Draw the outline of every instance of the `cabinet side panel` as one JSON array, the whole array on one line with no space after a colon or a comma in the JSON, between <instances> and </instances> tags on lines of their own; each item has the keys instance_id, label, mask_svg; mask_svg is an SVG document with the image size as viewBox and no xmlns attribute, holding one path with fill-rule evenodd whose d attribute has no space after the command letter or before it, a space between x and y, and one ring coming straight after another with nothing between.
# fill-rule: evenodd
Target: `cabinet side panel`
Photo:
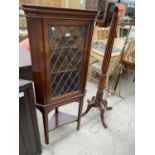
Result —
<instances>
[{"instance_id":1,"label":"cabinet side panel","mask_svg":"<svg viewBox=\"0 0 155 155\"><path fill-rule=\"evenodd\" d=\"M93 22L89 22L87 27L87 31L85 39L85 46L83 59L82 70L81 84L80 88L81 86L81 92L84 93L85 93L85 89L86 85L87 76L89 61L91 46L92 37L93 33L93 30L94 26L93 28L94 23Z\"/></svg>"},{"instance_id":2,"label":"cabinet side panel","mask_svg":"<svg viewBox=\"0 0 155 155\"><path fill-rule=\"evenodd\" d=\"M45 65L44 50L43 37L42 20L43 19L29 18L28 16L27 20L28 28L28 32L30 44L31 54L32 64L33 78L35 86L36 98L36 99L39 104L46 104L46 86L45 71L46 73Z\"/></svg>"}]
</instances>

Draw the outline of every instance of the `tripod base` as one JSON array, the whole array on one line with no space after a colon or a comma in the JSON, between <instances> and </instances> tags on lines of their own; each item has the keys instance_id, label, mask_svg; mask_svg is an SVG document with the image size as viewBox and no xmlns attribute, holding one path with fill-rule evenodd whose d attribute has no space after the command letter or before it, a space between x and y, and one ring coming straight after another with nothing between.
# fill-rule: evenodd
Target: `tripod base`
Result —
<instances>
[{"instance_id":1,"label":"tripod base","mask_svg":"<svg viewBox=\"0 0 155 155\"><path fill-rule=\"evenodd\" d=\"M91 100L91 102L89 99L87 100L88 104L86 111L82 114L82 116L86 115L90 110L92 107L96 107L99 108L100 112L101 120L104 127L105 128L107 128L107 126L104 121L104 114L105 110L112 110L112 107L109 107L107 106L108 102L107 101L102 99L101 101L98 101L94 95Z\"/></svg>"}]
</instances>

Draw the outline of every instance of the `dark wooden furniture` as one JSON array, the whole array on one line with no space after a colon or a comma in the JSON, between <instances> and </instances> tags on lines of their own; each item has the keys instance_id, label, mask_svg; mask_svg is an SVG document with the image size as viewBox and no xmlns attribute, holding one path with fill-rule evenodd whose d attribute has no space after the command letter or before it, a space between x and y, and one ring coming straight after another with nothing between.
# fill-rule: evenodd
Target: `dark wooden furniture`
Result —
<instances>
[{"instance_id":1,"label":"dark wooden furniture","mask_svg":"<svg viewBox=\"0 0 155 155\"><path fill-rule=\"evenodd\" d=\"M132 56L129 58L130 57L126 57L122 60L122 64L125 66L123 68L128 71L133 70L135 70L135 58L136 57Z\"/></svg>"},{"instance_id":2,"label":"dark wooden furniture","mask_svg":"<svg viewBox=\"0 0 155 155\"><path fill-rule=\"evenodd\" d=\"M98 6L99 16L98 14L98 19L96 25L100 27L106 27L110 25L112 18L114 7L116 3L117 2L106 0L99 0Z\"/></svg>"},{"instance_id":3,"label":"dark wooden furniture","mask_svg":"<svg viewBox=\"0 0 155 155\"><path fill-rule=\"evenodd\" d=\"M19 67L19 77L20 79L33 80L32 70L32 66L22 66L24 67Z\"/></svg>"},{"instance_id":4,"label":"dark wooden furniture","mask_svg":"<svg viewBox=\"0 0 155 155\"><path fill-rule=\"evenodd\" d=\"M128 47L126 47L128 43L129 39L129 35L131 30L132 25L134 24L132 20L130 23L128 23L130 27L129 26L129 30L127 34L126 39L124 43L124 45L122 49L121 55L119 61L118 67L119 69L117 74L117 78L114 79L116 79L114 89L116 91L117 86L119 82L120 77L121 79L121 74L123 73L122 70L124 70L128 71L128 73L133 70L135 69L135 48L132 48L129 46L129 49L128 48ZM128 50L128 53L126 53L126 50ZM134 45L135 47L135 44Z\"/></svg>"},{"instance_id":5,"label":"dark wooden furniture","mask_svg":"<svg viewBox=\"0 0 155 155\"><path fill-rule=\"evenodd\" d=\"M32 73L32 69L31 58L30 51L28 51L22 48L19 48L19 78L22 79L31 80L31 81L33 80ZM25 38L26 37L22 37L20 42L21 42L25 39L27 39L27 37Z\"/></svg>"},{"instance_id":6,"label":"dark wooden furniture","mask_svg":"<svg viewBox=\"0 0 155 155\"><path fill-rule=\"evenodd\" d=\"M20 80L19 83L19 155L37 155L41 154L42 150L41 149L40 137L38 127L38 125L36 113L34 96L32 82L30 81Z\"/></svg>"},{"instance_id":7,"label":"dark wooden furniture","mask_svg":"<svg viewBox=\"0 0 155 155\"><path fill-rule=\"evenodd\" d=\"M36 106L41 112L43 117L43 121L45 134L45 141L47 145L49 142L49 137L48 132L56 128L65 124L77 121L77 129L79 130L84 97L85 93L86 78L87 74L91 43L94 23L97 11L80 10L72 9L55 8L47 7L23 5L23 9L25 12L27 18L28 34L30 43L32 63L33 80L35 85L36 98L37 102ZM78 102L79 106L78 117L60 112L59 113L58 107L68 104L73 102ZM48 123L48 113L55 109L55 113Z\"/></svg>"},{"instance_id":8,"label":"dark wooden furniture","mask_svg":"<svg viewBox=\"0 0 155 155\"><path fill-rule=\"evenodd\" d=\"M135 71L135 56L129 56L131 57L126 57L122 60L123 70L127 71L128 74L132 72L130 71ZM135 78L134 76L133 82L135 82Z\"/></svg>"},{"instance_id":9,"label":"dark wooden furniture","mask_svg":"<svg viewBox=\"0 0 155 155\"><path fill-rule=\"evenodd\" d=\"M106 128L107 128L107 126L104 121L104 114L105 110L110 110L113 108L107 106L108 102L107 101L103 99L103 94L106 83L107 73L109 66L111 56L112 52L113 45L116 32L118 20L119 10L119 5L118 5L114 7L113 17L111 23L109 35L107 45L105 51L104 57L101 70L101 74L99 79L98 88L96 95L92 97L91 102L88 98L88 105L86 110L83 114L83 116L89 112L89 111L92 107L96 107L99 108L100 112L100 114L103 126Z\"/></svg>"}]
</instances>

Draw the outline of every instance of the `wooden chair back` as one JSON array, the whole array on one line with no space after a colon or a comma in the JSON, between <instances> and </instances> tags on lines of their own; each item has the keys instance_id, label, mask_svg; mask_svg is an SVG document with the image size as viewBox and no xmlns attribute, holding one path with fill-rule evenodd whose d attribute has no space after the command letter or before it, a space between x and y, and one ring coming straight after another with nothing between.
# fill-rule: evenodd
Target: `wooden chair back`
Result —
<instances>
[{"instance_id":1,"label":"wooden chair back","mask_svg":"<svg viewBox=\"0 0 155 155\"><path fill-rule=\"evenodd\" d=\"M135 51L135 39L130 41L129 42L125 50L123 58L128 57L133 55Z\"/></svg>"}]
</instances>

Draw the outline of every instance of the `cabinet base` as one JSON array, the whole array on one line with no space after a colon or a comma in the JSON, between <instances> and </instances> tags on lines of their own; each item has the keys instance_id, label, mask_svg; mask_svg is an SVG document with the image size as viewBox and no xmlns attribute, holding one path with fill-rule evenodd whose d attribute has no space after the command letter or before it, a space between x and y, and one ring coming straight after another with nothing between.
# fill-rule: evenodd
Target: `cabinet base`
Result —
<instances>
[{"instance_id":1,"label":"cabinet base","mask_svg":"<svg viewBox=\"0 0 155 155\"><path fill-rule=\"evenodd\" d=\"M48 131L51 131L57 128L66 124L73 123L71 122L76 122L77 120L77 116L76 116L66 113L58 111L59 112L55 112L51 118L48 123L49 124Z\"/></svg>"}]
</instances>

